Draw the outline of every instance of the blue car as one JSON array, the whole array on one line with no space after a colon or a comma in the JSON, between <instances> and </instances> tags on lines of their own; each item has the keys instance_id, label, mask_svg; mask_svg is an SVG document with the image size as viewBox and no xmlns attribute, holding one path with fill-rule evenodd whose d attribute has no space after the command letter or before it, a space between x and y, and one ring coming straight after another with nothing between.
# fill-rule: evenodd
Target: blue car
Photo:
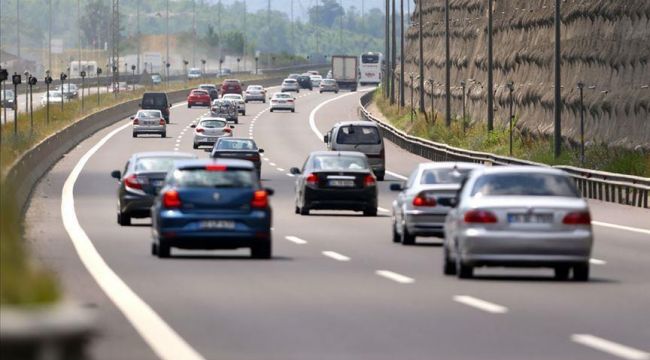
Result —
<instances>
[{"instance_id":1,"label":"blue car","mask_svg":"<svg viewBox=\"0 0 650 360\"><path fill-rule=\"evenodd\" d=\"M170 257L170 248L193 249L233 249L249 247L253 258L267 259L272 257L271 224L273 218L268 196L273 195L273 190L261 188L253 162L243 160L212 159L177 161L174 167L168 174L164 186L155 200L152 209L152 225L153 235L152 254L162 258Z\"/></svg>"}]
</instances>

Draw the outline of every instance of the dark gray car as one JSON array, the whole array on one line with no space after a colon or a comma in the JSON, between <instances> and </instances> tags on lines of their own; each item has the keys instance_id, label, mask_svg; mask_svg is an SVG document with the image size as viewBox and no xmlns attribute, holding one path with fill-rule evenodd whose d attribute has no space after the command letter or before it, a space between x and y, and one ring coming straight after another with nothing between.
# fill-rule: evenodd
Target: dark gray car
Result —
<instances>
[{"instance_id":1,"label":"dark gray car","mask_svg":"<svg viewBox=\"0 0 650 360\"><path fill-rule=\"evenodd\" d=\"M130 225L132 218L143 218L150 217L150 209L153 204L154 197L155 197L164 184L164 180L168 171L174 167L174 162L180 160L195 159L198 157L192 154L175 152L143 152L133 154L126 163L123 171L115 170L110 175L119 181L118 196L117 223L123 226Z\"/></svg>"}]
</instances>

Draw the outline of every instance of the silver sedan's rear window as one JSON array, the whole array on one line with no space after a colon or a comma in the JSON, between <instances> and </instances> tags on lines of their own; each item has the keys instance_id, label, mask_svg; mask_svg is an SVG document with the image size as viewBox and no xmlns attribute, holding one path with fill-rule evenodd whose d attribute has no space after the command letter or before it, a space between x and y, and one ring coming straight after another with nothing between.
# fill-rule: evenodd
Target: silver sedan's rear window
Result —
<instances>
[{"instance_id":1,"label":"silver sedan's rear window","mask_svg":"<svg viewBox=\"0 0 650 360\"><path fill-rule=\"evenodd\" d=\"M466 178L469 173L473 169L428 169L424 170L421 177L420 184L424 184L428 185L435 184L460 184L463 179Z\"/></svg>"},{"instance_id":2,"label":"silver sedan's rear window","mask_svg":"<svg viewBox=\"0 0 650 360\"><path fill-rule=\"evenodd\" d=\"M568 197L580 197L572 180L567 176L552 174L530 173L504 173L502 174L492 174L481 176L475 183L471 195L474 196L545 196Z\"/></svg>"}]
</instances>

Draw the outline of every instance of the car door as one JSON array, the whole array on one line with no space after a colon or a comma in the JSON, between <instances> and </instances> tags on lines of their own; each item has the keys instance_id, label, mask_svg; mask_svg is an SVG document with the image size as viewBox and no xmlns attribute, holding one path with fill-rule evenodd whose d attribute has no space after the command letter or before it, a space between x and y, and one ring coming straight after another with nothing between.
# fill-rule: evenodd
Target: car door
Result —
<instances>
[{"instance_id":1,"label":"car door","mask_svg":"<svg viewBox=\"0 0 650 360\"><path fill-rule=\"evenodd\" d=\"M405 220L404 214L406 201L408 201L410 192L413 187L419 171L417 169L412 172L406 182L403 190L399 192L394 204L393 210L396 224L403 224ZM401 234L401 230L397 232ZM402 229L400 227L397 228Z\"/></svg>"},{"instance_id":2,"label":"car door","mask_svg":"<svg viewBox=\"0 0 650 360\"><path fill-rule=\"evenodd\" d=\"M305 184L306 175L312 171L310 166L311 162L311 157L308 157L303 165L301 170L301 174L297 177L296 184L296 205L301 207L304 202L304 198Z\"/></svg>"}]
</instances>

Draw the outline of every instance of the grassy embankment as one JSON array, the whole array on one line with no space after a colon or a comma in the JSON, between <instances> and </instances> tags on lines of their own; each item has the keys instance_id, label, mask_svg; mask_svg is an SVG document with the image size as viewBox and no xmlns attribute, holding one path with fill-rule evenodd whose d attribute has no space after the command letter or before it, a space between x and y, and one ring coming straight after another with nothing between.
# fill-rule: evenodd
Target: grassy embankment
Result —
<instances>
[{"instance_id":1,"label":"grassy embankment","mask_svg":"<svg viewBox=\"0 0 650 360\"><path fill-rule=\"evenodd\" d=\"M33 127L30 126L30 117L28 113L20 113L18 117L18 127L15 135L13 122L2 125L0 152L0 172L2 176L0 183L0 305L34 305L52 303L61 297L55 277L49 272L31 261L23 237L23 220L21 212L13 197L12 186L4 181L4 177L9 168L21 155L44 139L87 115L123 102L140 98L143 92L152 90L150 88L124 92L116 96L112 94L101 94L100 105L97 105L97 94L87 96L84 101L84 112L81 113L81 100L65 102L62 110L59 103L50 105L50 118L48 123L46 119L46 111L44 107L34 111ZM168 88L163 85L157 86L155 90L170 91L185 89L206 82L206 79L190 83L182 82L170 83ZM242 81L262 78L253 76L241 76ZM35 102L41 100L34 98Z\"/></svg>"},{"instance_id":2,"label":"grassy embankment","mask_svg":"<svg viewBox=\"0 0 650 360\"><path fill-rule=\"evenodd\" d=\"M490 134L486 130L484 122L475 122L467 119L465 132L463 131L462 117L454 118L450 127L444 125L444 114L436 113L436 121L432 123L431 116L416 113L412 122L410 116L409 107L398 109L398 105L390 105L389 100L384 98L379 90L375 93L374 102L386 118L395 126L411 135L450 145L455 147L507 156L509 152L509 130L507 126L495 125L495 129ZM513 138L513 157L553 165L568 165L610 172L620 173L645 177L650 177L650 152L641 150L637 151L621 148L610 147L605 144L592 144L585 147L585 165L580 164L580 156L579 147L564 143L562 155L556 160L553 155L553 141L551 137L545 136L540 136L523 131L515 126Z\"/></svg>"}]
</instances>

